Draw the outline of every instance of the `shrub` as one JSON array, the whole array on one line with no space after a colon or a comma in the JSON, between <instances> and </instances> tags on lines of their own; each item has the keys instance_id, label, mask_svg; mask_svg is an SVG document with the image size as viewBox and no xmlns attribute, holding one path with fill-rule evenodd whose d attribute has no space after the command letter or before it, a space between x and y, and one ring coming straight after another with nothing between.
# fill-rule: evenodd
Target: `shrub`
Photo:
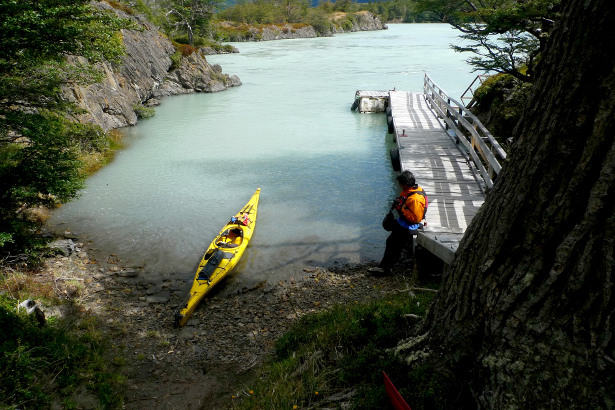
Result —
<instances>
[{"instance_id":1,"label":"shrub","mask_svg":"<svg viewBox=\"0 0 615 410\"><path fill-rule=\"evenodd\" d=\"M183 44L175 43L174 45L175 45L177 50L180 51L181 55L185 57L189 56L197 51L195 48L187 44Z\"/></svg>"},{"instance_id":2,"label":"shrub","mask_svg":"<svg viewBox=\"0 0 615 410\"><path fill-rule=\"evenodd\" d=\"M12 234L4 232L0 232L0 247L2 247L7 243L13 243Z\"/></svg>"},{"instance_id":3,"label":"shrub","mask_svg":"<svg viewBox=\"0 0 615 410\"><path fill-rule=\"evenodd\" d=\"M183 34L185 35L180 35L173 38L172 40L174 43L183 44L189 44L189 39L187 34ZM176 47L177 49L177 46Z\"/></svg>"},{"instance_id":4,"label":"shrub","mask_svg":"<svg viewBox=\"0 0 615 410\"><path fill-rule=\"evenodd\" d=\"M142 104L138 104L133 107L133 108L138 118L143 119L149 118L154 116L155 112L154 108L150 107L143 106Z\"/></svg>"},{"instance_id":5,"label":"shrub","mask_svg":"<svg viewBox=\"0 0 615 410\"><path fill-rule=\"evenodd\" d=\"M212 42L211 40L198 36L194 36L193 39L193 47L202 47L209 46ZM181 35L173 38L173 41L179 44L189 45L189 39L187 34L183 35Z\"/></svg>"},{"instance_id":6,"label":"shrub","mask_svg":"<svg viewBox=\"0 0 615 410\"><path fill-rule=\"evenodd\" d=\"M125 12L130 15L134 15L137 14L135 9L127 5L115 0L103 0L104 2L108 4L112 7L116 9L121 10Z\"/></svg>"},{"instance_id":7,"label":"shrub","mask_svg":"<svg viewBox=\"0 0 615 410\"><path fill-rule=\"evenodd\" d=\"M219 27L217 30L217 39L221 41L225 41L236 42L245 41L253 37L253 33L250 31L250 27L246 24L238 24L238 25Z\"/></svg>"},{"instance_id":8,"label":"shrub","mask_svg":"<svg viewBox=\"0 0 615 410\"><path fill-rule=\"evenodd\" d=\"M52 403L52 395L57 395L67 403L71 393L81 386L86 386L96 394L101 408L122 408L123 377L108 364L104 356L107 349L107 343L101 332L94 326L88 325L88 321L83 321L77 329L69 328L66 323L58 320L48 320L46 325L40 326L33 316L15 312L17 301L4 294L0 295L0 344L0 403L8 408L50 408Z\"/></svg>"},{"instance_id":9,"label":"shrub","mask_svg":"<svg viewBox=\"0 0 615 410\"><path fill-rule=\"evenodd\" d=\"M315 30L319 35L326 35L332 31L332 24L325 13L320 9L311 9L308 15L308 22Z\"/></svg>"},{"instance_id":10,"label":"shrub","mask_svg":"<svg viewBox=\"0 0 615 410\"><path fill-rule=\"evenodd\" d=\"M94 150L86 152L82 152L79 158L81 165L80 169L81 173L88 176L94 173L111 161L116 150L123 148L123 144L122 142L123 136L121 132L117 130L112 130L104 134L104 147L99 150Z\"/></svg>"},{"instance_id":11,"label":"shrub","mask_svg":"<svg viewBox=\"0 0 615 410\"><path fill-rule=\"evenodd\" d=\"M10 143L0 145L0 231L5 239L10 236L11 241L4 240L0 249L0 256L19 253L34 256L34 251L40 247L41 239L31 237L38 227L37 223L27 218L27 210L40 206L53 207L74 197L83 185L84 177L80 172L79 154L81 147L98 147L98 134L87 127L74 124L58 115L12 113L7 115L17 115L22 127L21 138Z\"/></svg>"},{"instance_id":12,"label":"shrub","mask_svg":"<svg viewBox=\"0 0 615 410\"><path fill-rule=\"evenodd\" d=\"M505 149L510 143L512 132L520 117L527 99L531 84L519 81L512 76L507 74L497 74L490 77L475 91L474 95L477 105L472 110Z\"/></svg>"},{"instance_id":13,"label":"shrub","mask_svg":"<svg viewBox=\"0 0 615 410\"><path fill-rule=\"evenodd\" d=\"M338 23L340 27L343 31L348 32L352 31L354 24L352 18L348 18L348 17Z\"/></svg>"},{"instance_id":14,"label":"shrub","mask_svg":"<svg viewBox=\"0 0 615 410\"><path fill-rule=\"evenodd\" d=\"M172 70L180 67L181 65L182 53L178 50L176 50L174 54L170 56L171 61L171 65L169 69L170 70Z\"/></svg>"}]
</instances>

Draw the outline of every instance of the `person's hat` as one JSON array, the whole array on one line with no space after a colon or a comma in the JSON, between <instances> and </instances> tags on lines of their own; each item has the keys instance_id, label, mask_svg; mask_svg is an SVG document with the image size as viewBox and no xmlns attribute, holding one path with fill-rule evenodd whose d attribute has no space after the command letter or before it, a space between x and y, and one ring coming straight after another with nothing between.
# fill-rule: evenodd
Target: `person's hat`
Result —
<instances>
[{"instance_id":1,"label":"person's hat","mask_svg":"<svg viewBox=\"0 0 615 410\"><path fill-rule=\"evenodd\" d=\"M411 172L406 170L397 176L397 180L400 184L410 186L410 187L415 185L416 181L414 176Z\"/></svg>"}]
</instances>

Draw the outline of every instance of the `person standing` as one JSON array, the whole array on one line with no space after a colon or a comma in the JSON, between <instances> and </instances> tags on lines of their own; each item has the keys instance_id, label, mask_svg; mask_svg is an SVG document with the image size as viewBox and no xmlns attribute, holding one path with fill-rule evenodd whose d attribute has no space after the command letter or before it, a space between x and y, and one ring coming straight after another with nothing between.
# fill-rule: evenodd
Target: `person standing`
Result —
<instances>
[{"instance_id":1,"label":"person standing","mask_svg":"<svg viewBox=\"0 0 615 410\"><path fill-rule=\"evenodd\" d=\"M399 215L392 227L391 233L386 241L385 251L382 259L378 266L367 269L372 273L390 273L392 267L399 259L403 250L412 239L413 235L417 233L419 229L422 229L428 202L427 197L424 190L416 183L414 175L409 171L404 171L397 176L397 180L401 187L402 191L398 198L394 201L391 210L395 209Z\"/></svg>"}]
</instances>

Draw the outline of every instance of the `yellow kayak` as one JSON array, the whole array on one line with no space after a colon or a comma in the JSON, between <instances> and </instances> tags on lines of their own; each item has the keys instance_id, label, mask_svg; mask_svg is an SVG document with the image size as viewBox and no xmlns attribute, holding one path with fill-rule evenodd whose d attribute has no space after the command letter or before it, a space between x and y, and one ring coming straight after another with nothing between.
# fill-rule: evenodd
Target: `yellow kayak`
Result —
<instances>
[{"instance_id":1,"label":"yellow kayak","mask_svg":"<svg viewBox=\"0 0 615 410\"><path fill-rule=\"evenodd\" d=\"M211 243L198 266L190 293L175 315L175 325L179 327L185 324L203 297L235 267L248 245L254 231L257 214L257 208L260 195L260 188L258 188L250 200L223 228Z\"/></svg>"}]
</instances>

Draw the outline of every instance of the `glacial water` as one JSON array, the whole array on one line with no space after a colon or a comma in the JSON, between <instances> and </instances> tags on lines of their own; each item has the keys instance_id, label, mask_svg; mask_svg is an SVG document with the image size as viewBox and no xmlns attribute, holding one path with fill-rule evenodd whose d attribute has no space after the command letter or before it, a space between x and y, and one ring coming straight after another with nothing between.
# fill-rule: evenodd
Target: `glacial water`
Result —
<instances>
[{"instance_id":1,"label":"glacial water","mask_svg":"<svg viewBox=\"0 0 615 410\"><path fill-rule=\"evenodd\" d=\"M236 284L266 280L275 281L304 275L306 267L372 262L380 259L386 235L379 224L397 190L388 154L394 143L387 133L385 114L360 114L350 110L356 90L390 90L421 91L425 72L452 96L458 98L475 77L462 55L450 50L450 44L459 42L456 31L443 24L390 25L388 30L345 34L332 37L235 44L241 54L208 56L208 62L220 64L225 73L238 75L244 85L220 93L187 95L165 98L153 118L140 121L137 126L125 129L127 147L118 153L113 163L89 178L79 198L55 211L48 225L59 232L70 231L105 254L115 254L127 264L142 265L150 275L176 276L191 281L195 267L209 242L229 218L244 205L258 186L262 190L255 236L230 280Z\"/></svg>"}]
</instances>

